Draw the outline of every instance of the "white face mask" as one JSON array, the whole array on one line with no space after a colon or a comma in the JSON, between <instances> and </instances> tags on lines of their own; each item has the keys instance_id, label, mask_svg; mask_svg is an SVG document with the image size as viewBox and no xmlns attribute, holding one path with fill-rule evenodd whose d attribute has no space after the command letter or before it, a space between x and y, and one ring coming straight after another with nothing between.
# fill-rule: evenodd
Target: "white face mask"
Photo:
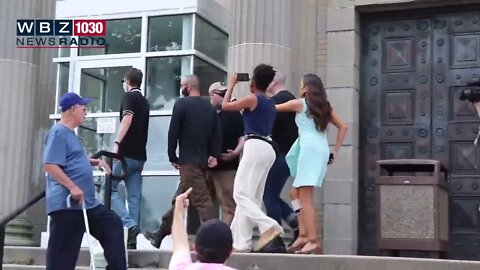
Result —
<instances>
[{"instance_id":1,"label":"white face mask","mask_svg":"<svg viewBox=\"0 0 480 270\"><path fill-rule=\"evenodd\" d=\"M128 92L128 86L126 82L123 82L123 88L125 92Z\"/></svg>"}]
</instances>

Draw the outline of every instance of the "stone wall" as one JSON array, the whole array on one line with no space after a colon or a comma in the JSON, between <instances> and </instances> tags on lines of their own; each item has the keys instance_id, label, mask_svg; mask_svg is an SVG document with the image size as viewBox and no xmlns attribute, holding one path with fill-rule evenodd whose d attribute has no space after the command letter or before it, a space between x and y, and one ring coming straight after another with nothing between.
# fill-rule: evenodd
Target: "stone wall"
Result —
<instances>
[{"instance_id":1,"label":"stone wall","mask_svg":"<svg viewBox=\"0 0 480 270\"><path fill-rule=\"evenodd\" d=\"M41 171L42 148L46 131L51 125L47 115L53 109L55 98L55 75L52 62L53 53L57 51L48 49L16 49L14 26L18 18L54 18L55 0L18 0L16 1L0 1L0 24L7 27L2 28L1 36L10 38L3 38L0 42L0 79L7 88L3 90L4 95L0 102L2 113L0 117L0 171L2 172L0 196L0 217L7 215L27 202L43 190L44 182ZM28 211L29 215L23 214L8 225L6 240L7 244L24 245L33 244L30 232L32 227L42 227L45 223L46 219L44 207L39 205L36 211Z\"/></svg>"}]
</instances>

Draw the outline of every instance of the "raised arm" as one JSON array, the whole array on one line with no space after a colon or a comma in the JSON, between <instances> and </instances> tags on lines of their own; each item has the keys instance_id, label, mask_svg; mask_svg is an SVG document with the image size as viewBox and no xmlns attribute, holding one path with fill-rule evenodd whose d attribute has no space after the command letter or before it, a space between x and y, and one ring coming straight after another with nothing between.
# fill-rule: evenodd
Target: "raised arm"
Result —
<instances>
[{"instance_id":1,"label":"raised arm","mask_svg":"<svg viewBox=\"0 0 480 270\"><path fill-rule=\"evenodd\" d=\"M303 101L302 103L301 99L295 99L284 103L276 105L276 110L279 112L302 112L303 110Z\"/></svg>"},{"instance_id":2,"label":"raised arm","mask_svg":"<svg viewBox=\"0 0 480 270\"><path fill-rule=\"evenodd\" d=\"M253 94L235 101L231 101L232 94L234 88L237 83L236 78L236 74L233 74L230 78L228 83L228 87L222 103L222 109L226 111L241 111L245 109L248 109L253 110L257 105L257 98Z\"/></svg>"},{"instance_id":3,"label":"raised arm","mask_svg":"<svg viewBox=\"0 0 480 270\"><path fill-rule=\"evenodd\" d=\"M338 131L336 139L336 143L333 152L335 156L336 154L342 145L344 141L344 140L348 127L344 121L332 110L332 116L330 122L337 127Z\"/></svg>"},{"instance_id":4,"label":"raised arm","mask_svg":"<svg viewBox=\"0 0 480 270\"><path fill-rule=\"evenodd\" d=\"M192 264L189 245L187 230L185 226L185 215L188 208L189 202L188 195L192 192L192 188L189 188L186 192L181 194L176 197L173 218L171 235L173 240L173 252L171 260L168 268L174 270L187 269L188 265Z\"/></svg>"},{"instance_id":5,"label":"raised arm","mask_svg":"<svg viewBox=\"0 0 480 270\"><path fill-rule=\"evenodd\" d=\"M249 109L252 110L257 106L257 100L256 96L252 95L247 96L235 101L225 101L231 99L227 99L227 95L226 93L224 100L222 104L222 109L226 111L241 111L245 109ZM229 89L227 92L228 93ZM230 96L231 97L231 93Z\"/></svg>"}]
</instances>

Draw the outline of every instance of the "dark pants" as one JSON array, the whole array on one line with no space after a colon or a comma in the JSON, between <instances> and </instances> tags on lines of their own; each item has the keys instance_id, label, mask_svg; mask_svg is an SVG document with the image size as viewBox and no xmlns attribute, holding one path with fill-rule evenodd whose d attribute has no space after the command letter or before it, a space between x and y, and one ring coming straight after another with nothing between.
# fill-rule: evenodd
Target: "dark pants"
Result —
<instances>
[{"instance_id":1,"label":"dark pants","mask_svg":"<svg viewBox=\"0 0 480 270\"><path fill-rule=\"evenodd\" d=\"M161 230L170 234L173 221L173 212L175 203L175 199L178 195L183 193L192 187L193 189L189 196L189 201L197 210L202 221L216 218L216 213L211 196L208 189L206 176L207 174L207 169L205 166L195 165L181 165L180 170L180 183L172 201L172 207L162 218Z\"/></svg>"},{"instance_id":2,"label":"dark pants","mask_svg":"<svg viewBox=\"0 0 480 270\"><path fill-rule=\"evenodd\" d=\"M220 206L222 213L222 220L228 225L230 225L235 213L236 204L233 198L233 190L236 170L209 170L207 173L207 184L212 198L216 199Z\"/></svg>"},{"instance_id":3,"label":"dark pants","mask_svg":"<svg viewBox=\"0 0 480 270\"><path fill-rule=\"evenodd\" d=\"M263 199L266 210L266 214L270 217L275 220L280 224L282 219L286 221L290 226L293 218L294 219L296 218L292 209L280 196L283 188L290 175L289 169L285 159L285 155L281 154L277 154L277 158L271 168L267 177Z\"/></svg>"},{"instance_id":4,"label":"dark pants","mask_svg":"<svg viewBox=\"0 0 480 270\"><path fill-rule=\"evenodd\" d=\"M81 210L60 210L51 213L50 231L50 235L47 252L47 270L74 270L76 265L82 240L85 230L83 215ZM99 241L104 250L105 258L108 264L107 270L127 270L123 228L121 219L112 211L107 209L104 205L100 205L87 211L87 213L91 235Z\"/></svg>"}]
</instances>

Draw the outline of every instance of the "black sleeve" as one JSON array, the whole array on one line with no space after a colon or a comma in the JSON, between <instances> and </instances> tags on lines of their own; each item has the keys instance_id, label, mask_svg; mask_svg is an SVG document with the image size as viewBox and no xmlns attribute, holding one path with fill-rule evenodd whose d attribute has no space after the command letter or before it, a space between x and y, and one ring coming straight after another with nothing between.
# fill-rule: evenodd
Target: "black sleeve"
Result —
<instances>
[{"instance_id":1,"label":"black sleeve","mask_svg":"<svg viewBox=\"0 0 480 270\"><path fill-rule=\"evenodd\" d=\"M122 115L125 115L126 113L134 115L135 110L134 107L134 96L129 93L126 93L123 99L121 109L122 107Z\"/></svg>"},{"instance_id":2,"label":"black sleeve","mask_svg":"<svg viewBox=\"0 0 480 270\"><path fill-rule=\"evenodd\" d=\"M243 119L240 113L239 112L235 114L235 134L236 138L240 138L240 137L244 136L244 126Z\"/></svg>"},{"instance_id":3,"label":"black sleeve","mask_svg":"<svg viewBox=\"0 0 480 270\"><path fill-rule=\"evenodd\" d=\"M173 109L168 134L168 151L169 161L174 163L178 163L178 158L176 154L177 145L178 143L181 125L181 121L183 116L183 107L181 103L180 102L182 101L177 101L174 106Z\"/></svg>"},{"instance_id":4,"label":"black sleeve","mask_svg":"<svg viewBox=\"0 0 480 270\"><path fill-rule=\"evenodd\" d=\"M210 138L209 144L210 148L210 156L216 157L220 157L221 153L222 142L221 125L220 120L216 111L213 108L213 121L212 132Z\"/></svg>"}]
</instances>

